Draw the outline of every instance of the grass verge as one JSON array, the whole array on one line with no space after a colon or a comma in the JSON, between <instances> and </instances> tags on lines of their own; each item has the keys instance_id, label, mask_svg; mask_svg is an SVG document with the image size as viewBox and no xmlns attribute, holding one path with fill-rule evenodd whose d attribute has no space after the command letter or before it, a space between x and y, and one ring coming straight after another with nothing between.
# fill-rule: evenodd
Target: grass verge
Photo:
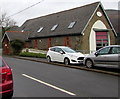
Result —
<instances>
[{"instance_id":1,"label":"grass verge","mask_svg":"<svg viewBox=\"0 0 120 99\"><path fill-rule=\"evenodd\" d=\"M24 57L31 57L42 58L46 58L46 54L40 53L36 53L26 52L22 52L18 55Z\"/></svg>"}]
</instances>

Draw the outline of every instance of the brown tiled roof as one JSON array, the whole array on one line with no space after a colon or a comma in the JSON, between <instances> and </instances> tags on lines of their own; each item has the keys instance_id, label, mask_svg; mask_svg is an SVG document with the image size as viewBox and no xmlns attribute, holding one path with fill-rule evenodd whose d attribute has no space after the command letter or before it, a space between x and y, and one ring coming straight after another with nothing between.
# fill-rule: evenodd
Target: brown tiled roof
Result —
<instances>
[{"instance_id":1,"label":"brown tiled roof","mask_svg":"<svg viewBox=\"0 0 120 99\"><path fill-rule=\"evenodd\" d=\"M97 7L100 3L101 2L98 2L94 3L80 7L64 11L48 15L32 19L28 20L23 24L21 28L25 30L26 31L32 32L31 33L29 38L44 37L54 36L71 35L78 35L78 34L80 35L89 20ZM75 21L76 21L76 23L72 29L68 29L68 25L72 22ZM56 24L58 24L58 27L53 31L51 31L51 28ZM40 27L43 27L43 30L39 33L37 33L37 32Z\"/></svg>"}]
</instances>

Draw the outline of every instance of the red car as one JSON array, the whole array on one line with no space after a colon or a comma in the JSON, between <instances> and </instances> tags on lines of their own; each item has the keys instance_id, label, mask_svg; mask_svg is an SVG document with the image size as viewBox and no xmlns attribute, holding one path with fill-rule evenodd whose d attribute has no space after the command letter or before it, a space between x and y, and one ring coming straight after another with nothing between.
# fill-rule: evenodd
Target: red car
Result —
<instances>
[{"instance_id":1,"label":"red car","mask_svg":"<svg viewBox=\"0 0 120 99\"><path fill-rule=\"evenodd\" d=\"M3 98L8 99L12 98L13 94L13 81L12 70L11 69L5 62L2 58L1 56L0 58L0 96Z\"/></svg>"}]
</instances>

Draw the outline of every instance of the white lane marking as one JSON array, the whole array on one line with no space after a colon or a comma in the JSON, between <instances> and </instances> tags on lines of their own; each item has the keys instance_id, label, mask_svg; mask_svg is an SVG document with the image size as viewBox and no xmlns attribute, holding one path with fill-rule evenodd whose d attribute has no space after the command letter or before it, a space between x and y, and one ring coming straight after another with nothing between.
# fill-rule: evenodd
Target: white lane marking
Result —
<instances>
[{"instance_id":1,"label":"white lane marking","mask_svg":"<svg viewBox=\"0 0 120 99\"><path fill-rule=\"evenodd\" d=\"M77 95L73 93L65 90L58 87L45 82L37 79L25 74L22 74L23 76L31 79L38 82L48 86L58 90L68 94L73 96Z\"/></svg>"}]
</instances>

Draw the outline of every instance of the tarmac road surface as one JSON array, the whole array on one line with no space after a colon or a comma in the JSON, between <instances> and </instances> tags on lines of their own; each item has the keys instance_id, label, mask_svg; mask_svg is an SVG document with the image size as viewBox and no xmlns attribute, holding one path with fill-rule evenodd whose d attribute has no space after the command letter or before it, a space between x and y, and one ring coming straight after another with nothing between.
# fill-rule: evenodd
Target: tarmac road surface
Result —
<instances>
[{"instance_id":1,"label":"tarmac road surface","mask_svg":"<svg viewBox=\"0 0 120 99\"><path fill-rule=\"evenodd\" d=\"M14 97L118 97L118 77L116 76L109 75L95 72L80 70L72 68L63 67L57 66L51 64L47 64L43 63L30 61L26 60L16 59L17 58L4 57L5 60L13 70L14 84Z\"/></svg>"}]
</instances>

